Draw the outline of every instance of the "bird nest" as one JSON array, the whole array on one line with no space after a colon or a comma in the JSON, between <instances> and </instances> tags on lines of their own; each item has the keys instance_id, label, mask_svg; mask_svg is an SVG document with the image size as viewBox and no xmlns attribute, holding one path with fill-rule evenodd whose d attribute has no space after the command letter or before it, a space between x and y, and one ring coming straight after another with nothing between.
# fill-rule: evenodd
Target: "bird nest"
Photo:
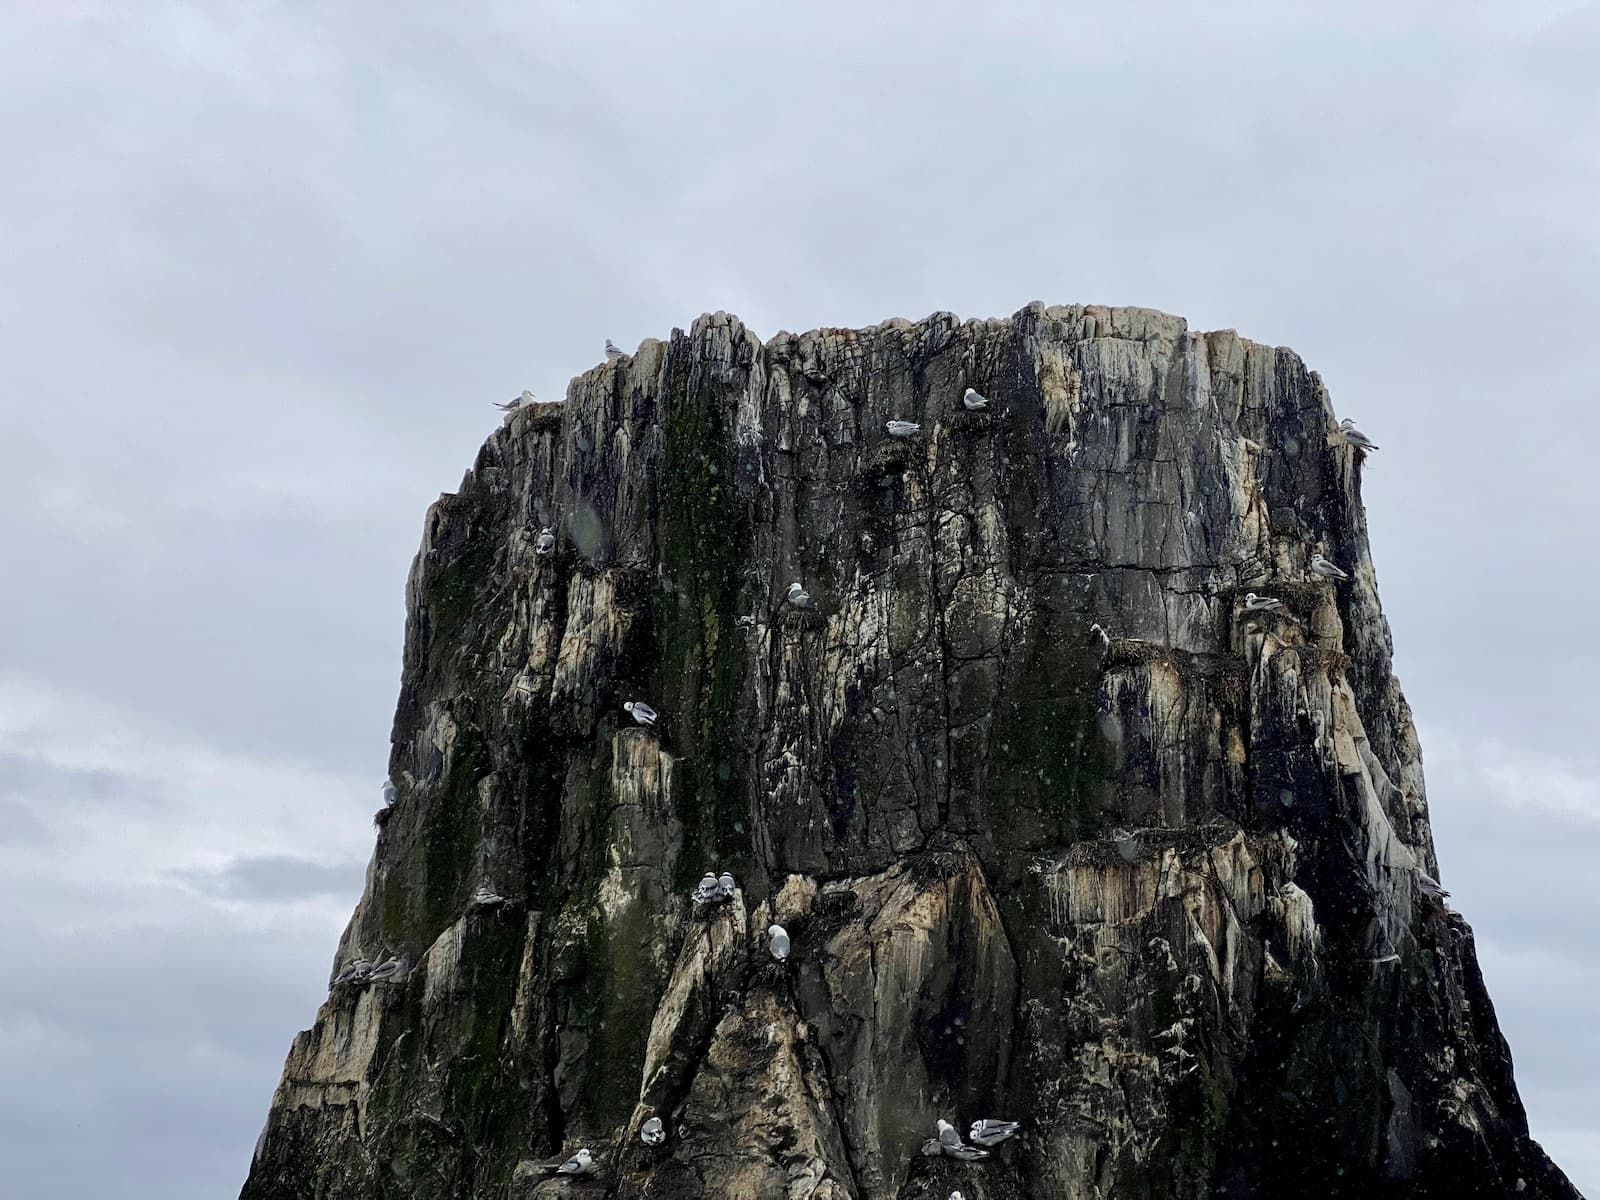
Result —
<instances>
[{"instance_id":1,"label":"bird nest","mask_svg":"<svg viewBox=\"0 0 1600 1200\"><path fill-rule=\"evenodd\" d=\"M981 410L973 411L958 406L950 422L953 431L961 435L976 436L985 434L993 428L994 418L990 412Z\"/></svg>"},{"instance_id":2,"label":"bird nest","mask_svg":"<svg viewBox=\"0 0 1600 1200\"><path fill-rule=\"evenodd\" d=\"M781 624L784 632L803 632L820 630L826 626L826 619L820 610L815 608L803 609L788 607L782 617Z\"/></svg>"},{"instance_id":3,"label":"bird nest","mask_svg":"<svg viewBox=\"0 0 1600 1200\"><path fill-rule=\"evenodd\" d=\"M877 445L865 456L860 469L860 478L867 484L882 484L905 473L913 463L913 446L909 440L888 438Z\"/></svg>"}]
</instances>

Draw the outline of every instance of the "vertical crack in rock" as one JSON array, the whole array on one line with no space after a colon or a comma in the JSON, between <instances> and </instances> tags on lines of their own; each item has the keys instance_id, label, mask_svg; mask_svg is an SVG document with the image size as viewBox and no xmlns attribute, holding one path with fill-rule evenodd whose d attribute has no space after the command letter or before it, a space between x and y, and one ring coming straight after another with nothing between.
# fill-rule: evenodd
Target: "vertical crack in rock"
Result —
<instances>
[{"instance_id":1,"label":"vertical crack in rock","mask_svg":"<svg viewBox=\"0 0 1600 1200\"><path fill-rule=\"evenodd\" d=\"M459 489L432 506L408 581L406 642L389 769L398 791L334 965L401 955L410 969L397 979L338 985L291 1050L243 1191L244 1198L542 1196L826 1200L1198 1197L1576 1197L1528 1130L1467 924L1420 885L1436 868L1417 735L1397 681L1367 542L1357 451L1341 443L1322 382L1292 354L1146 310L1032 304L1006 320L928 319L760 338L720 312L574 379L564 404L525 407L489 437ZM1023 1131L978 1164L918 1153L939 1119L1019 1118ZM735 873L733 900L694 907L687 894L705 870ZM597 1159L593 1176L557 1181L547 1167L582 1146ZM1316 552L1346 567L1350 581L1331 585L1307 570ZM790 959L771 960L764 931L776 920L791 934ZM620 706L633 699L660 710L656 729L637 728ZM1246 590L1279 597L1281 609L1246 611ZM920 422L917 439L886 437L888 419ZM816 598L808 611L784 603L796 579ZM655 1116L669 1137L651 1148L638 1135ZM983 413L960 406L969 385L992 401Z\"/></svg>"}]
</instances>

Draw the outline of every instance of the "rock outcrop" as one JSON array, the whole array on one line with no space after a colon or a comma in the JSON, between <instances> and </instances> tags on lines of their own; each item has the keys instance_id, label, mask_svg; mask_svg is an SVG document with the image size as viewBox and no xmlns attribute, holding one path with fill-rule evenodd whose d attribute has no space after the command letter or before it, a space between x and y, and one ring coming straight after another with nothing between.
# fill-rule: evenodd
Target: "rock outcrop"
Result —
<instances>
[{"instance_id":1,"label":"rock outcrop","mask_svg":"<svg viewBox=\"0 0 1600 1200\"><path fill-rule=\"evenodd\" d=\"M575 379L565 404L524 407L490 437L459 491L433 506L408 584L409 620L390 772L399 789L334 966L403 954L410 971L391 981L340 985L294 1044L242 1195L249 1200L364 1197L936 1198L1347 1197L1576 1197L1531 1138L1466 923L1423 885L1436 873L1418 740L1395 678L1359 499L1360 451L1339 441L1323 384L1292 354L1146 310L1033 305L1007 320L930 319L761 339L720 312ZM938 1119L1017 1118L1024 1129L980 1163L920 1153ZM692 906L688 894L707 869L736 875L732 901ZM557 1180L548 1166L586 1145L594 1173ZM786 963L766 954L765 929L776 919L793 937ZM661 711L655 729L636 727L621 707L635 698ZM1318 551L1350 572L1332 583L1307 571ZM1247 613L1246 590L1280 597L1281 609ZM889 418L921 423L917 437L889 439ZM803 581L815 607L785 605L790 582ZM988 412L962 410L967 385L991 398ZM653 1148L638 1133L653 1115L669 1133ZM541 527L558 531L555 553L535 552Z\"/></svg>"}]
</instances>

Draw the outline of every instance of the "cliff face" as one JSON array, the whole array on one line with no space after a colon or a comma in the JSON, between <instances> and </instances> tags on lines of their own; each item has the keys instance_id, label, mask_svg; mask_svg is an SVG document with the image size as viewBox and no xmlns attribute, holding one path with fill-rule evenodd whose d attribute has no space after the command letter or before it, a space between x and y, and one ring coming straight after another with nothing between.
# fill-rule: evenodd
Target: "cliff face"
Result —
<instances>
[{"instance_id":1,"label":"cliff face","mask_svg":"<svg viewBox=\"0 0 1600 1200\"><path fill-rule=\"evenodd\" d=\"M1144 310L1029 306L1007 321L928 320L760 339L723 313L576 379L564 405L523 409L489 439L459 491L433 506L408 586L410 617L390 769L399 789L335 965L401 953L411 968L399 981L339 986L292 1048L243 1197L937 1197L1432 1197L1578 1195L1531 1140L1467 925L1420 884L1436 872L1416 734L1396 680L1367 545L1356 449L1338 442L1325 389L1294 355ZM919 1154L938 1120L1022 1119L1023 1131L982 1163ZM688 895L704 871L726 869L740 885L731 904L694 907ZM595 1174L557 1182L542 1167L583 1145L595 1152ZM656 730L636 728L620 706L635 698L661 710ZM765 952L771 921L793 936L787 964ZM1348 583L1309 573L1315 551L1348 569ZM1245 612L1246 590L1282 598L1280 611ZM816 597L811 612L782 603L796 579ZM656 1149L638 1137L653 1114L670 1132ZM888 439L888 418L921 422L917 437ZM987 413L961 409L967 385L992 399ZM559 534L553 555L535 552L541 526Z\"/></svg>"}]
</instances>

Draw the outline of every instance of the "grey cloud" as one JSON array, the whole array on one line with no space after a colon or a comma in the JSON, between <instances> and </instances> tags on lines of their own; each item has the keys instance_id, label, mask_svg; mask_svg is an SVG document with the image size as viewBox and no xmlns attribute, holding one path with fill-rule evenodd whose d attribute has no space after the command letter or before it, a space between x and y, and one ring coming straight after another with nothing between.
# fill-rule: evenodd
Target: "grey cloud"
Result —
<instances>
[{"instance_id":1,"label":"grey cloud","mask_svg":"<svg viewBox=\"0 0 1600 1200\"><path fill-rule=\"evenodd\" d=\"M282 855L235 859L225 867L214 871L185 873L186 882L209 894L224 898L258 901L289 900L321 896L351 896L359 893L363 870L362 864L347 863L327 864Z\"/></svg>"}]
</instances>

